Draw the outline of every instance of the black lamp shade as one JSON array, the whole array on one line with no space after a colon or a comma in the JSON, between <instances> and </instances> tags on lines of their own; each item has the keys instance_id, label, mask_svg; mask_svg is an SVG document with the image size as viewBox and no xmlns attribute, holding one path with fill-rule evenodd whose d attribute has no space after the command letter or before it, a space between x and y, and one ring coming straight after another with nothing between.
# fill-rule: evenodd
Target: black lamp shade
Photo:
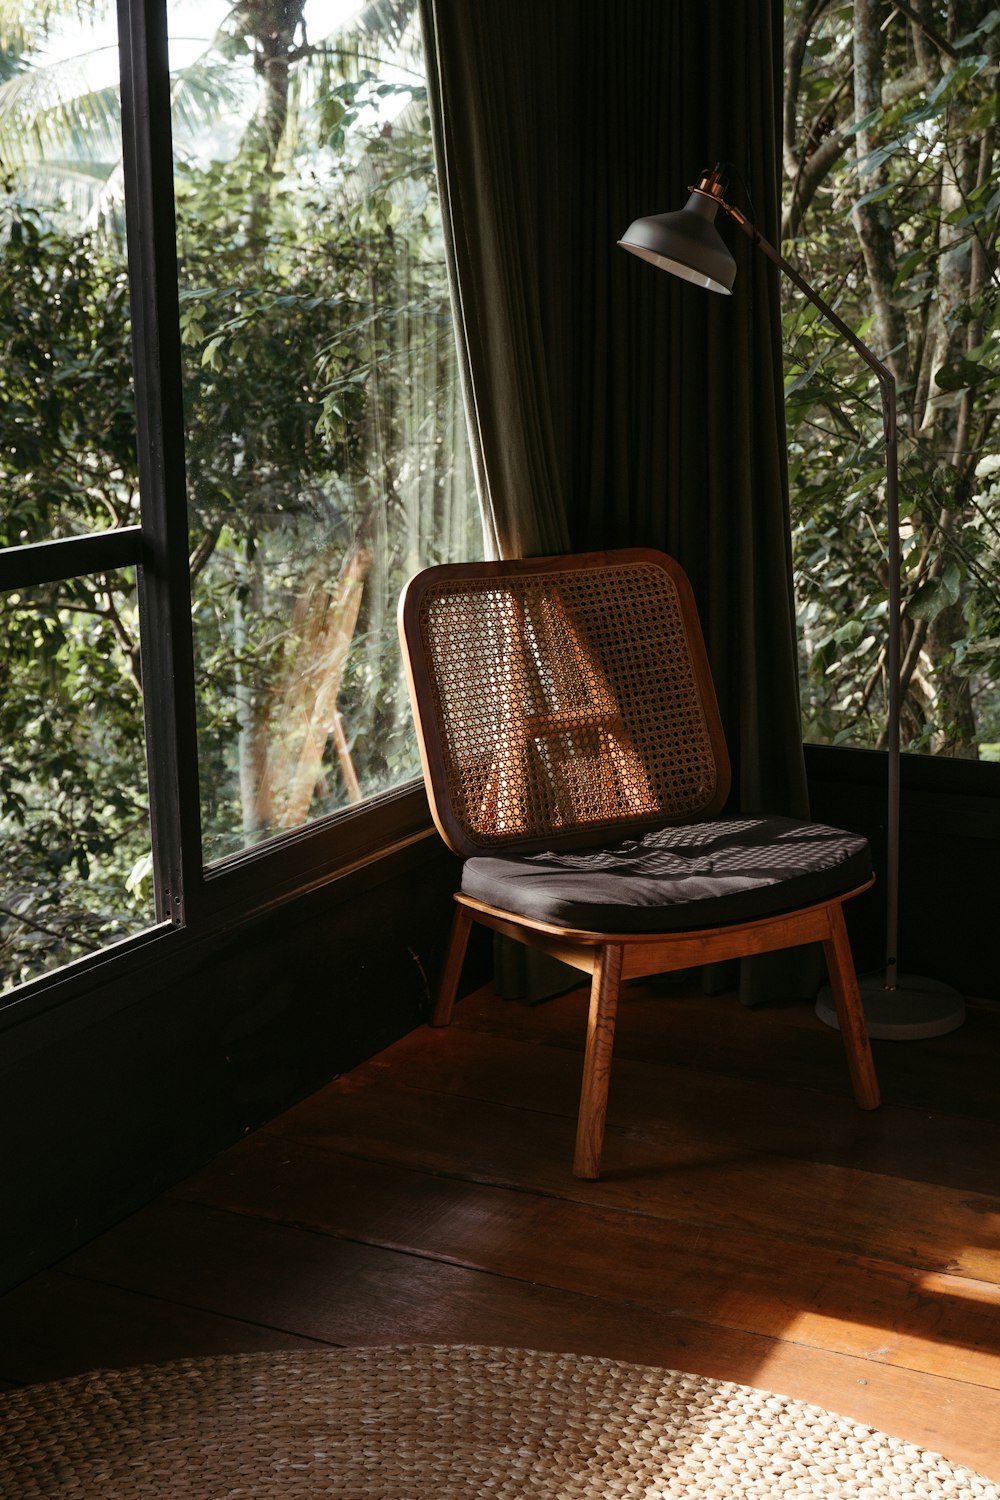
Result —
<instances>
[{"instance_id":1,"label":"black lamp shade","mask_svg":"<svg viewBox=\"0 0 1000 1500\"><path fill-rule=\"evenodd\" d=\"M736 272L736 263L714 225L719 203L702 192L692 192L685 209L675 212L636 219L618 243L621 247L659 267L703 287L730 296Z\"/></svg>"}]
</instances>

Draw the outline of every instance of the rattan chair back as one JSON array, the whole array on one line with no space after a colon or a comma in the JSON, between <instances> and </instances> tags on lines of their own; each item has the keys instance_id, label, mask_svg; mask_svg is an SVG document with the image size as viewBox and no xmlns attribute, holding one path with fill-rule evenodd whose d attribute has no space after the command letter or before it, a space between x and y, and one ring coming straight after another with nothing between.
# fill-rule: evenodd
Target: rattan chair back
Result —
<instances>
[{"instance_id":1,"label":"rattan chair back","mask_svg":"<svg viewBox=\"0 0 1000 1500\"><path fill-rule=\"evenodd\" d=\"M464 856L489 852L527 852L556 847L585 847L654 828L711 817L721 809L730 788L729 762L694 599L686 575L672 559L657 551L633 550L564 557L435 566L411 579L400 602L400 627L426 782L435 820L448 845Z\"/></svg>"}]
</instances>

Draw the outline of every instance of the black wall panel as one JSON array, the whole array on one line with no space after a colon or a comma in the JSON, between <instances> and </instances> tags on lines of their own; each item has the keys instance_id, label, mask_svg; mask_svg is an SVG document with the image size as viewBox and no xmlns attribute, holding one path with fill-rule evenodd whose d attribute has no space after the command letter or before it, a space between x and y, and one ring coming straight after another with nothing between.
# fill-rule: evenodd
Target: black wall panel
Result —
<instances>
[{"instance_id":1,"label":"black wall panel","mask_svg":"<svg viewBox=\"0 0 1000 1500\"><path fill-rule=\"evenodd\" d=\"M195 947L168 973L158 964L7 1031L0 1040L0 1138L4 1142L0 1181L0 1284L3 1288L66 1253L168 1187L236 1139L425 1020L446 936L459 866L437 838L429 838L346 879L331 883ZM476 980L475 951L466 972L470 983Z\"/></svg>"}]
</instances>

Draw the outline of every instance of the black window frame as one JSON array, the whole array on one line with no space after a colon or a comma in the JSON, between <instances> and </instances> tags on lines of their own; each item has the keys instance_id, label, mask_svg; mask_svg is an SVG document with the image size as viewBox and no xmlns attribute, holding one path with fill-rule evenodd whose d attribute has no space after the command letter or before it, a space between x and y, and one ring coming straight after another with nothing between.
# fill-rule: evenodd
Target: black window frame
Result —
<instances>
[{"instance_id":1,"label":"black window frame","mask_svg":"<svg viewBox=\"0 0 1000 1500\"><path fill-rule=\"evenodd\" d=\"M144 721L156 905L154 926L27 982L0 997L0 1031L110 981L124 978L227 926L432 835L433 827L423 786L417 779L205 867L202 848L190 587L184 421L166 0L118 0L123 159L133 355L133 378L141 508L139 525L0 550L0 592L134 566L138 585Z\"/></svg>"}]
</instances>

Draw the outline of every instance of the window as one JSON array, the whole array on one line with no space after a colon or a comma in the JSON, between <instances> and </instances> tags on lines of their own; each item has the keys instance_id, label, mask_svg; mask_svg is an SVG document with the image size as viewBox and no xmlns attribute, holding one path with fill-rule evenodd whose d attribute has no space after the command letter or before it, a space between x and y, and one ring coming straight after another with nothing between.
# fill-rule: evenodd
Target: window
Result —
<instances>
[{"instance_id":1,"label":"window","mask_svg":"<svg viewBox=\"0 0 1000 1500\"><path fill-rule=\"evenodd\" d=\"M877 21L859 28L851 8L786 1L784 241L786 253L896 373L900 413L900 486L903 532L903 749L975 759L1000 759L1000 479L996 419L1000 379L1000 317L996 249L1000 218L994 121L1000 12L985 0L962 7L884 8ZM881 415L878 395L867 370L785 282L787 408L806 740L866 746L879 745L885 726L886 576Z\"/></svg>"},{"instance_id":2,"label":"window","mask_svg":"<svg viewBox=\"0 0 1000 1500\"><path fill-rule=\"evenodd\" d=\"M395 632L395 598L409 573L433 561L478 554L482 544L458 382L415 3L169 4L166 11L134 4L127 17L120 103L115 25L97 1L48 33L27 23L17 49L0 56L0 157L9 169L0 222L0 484L0 609L9 642L0 721L0 984L6 989L167 924L197 924L240 880L274 884L267 861L280 861L284 883L336 853L339 815L366 803L385 809L419 769Z\"/></svg>"}]
</instances>

